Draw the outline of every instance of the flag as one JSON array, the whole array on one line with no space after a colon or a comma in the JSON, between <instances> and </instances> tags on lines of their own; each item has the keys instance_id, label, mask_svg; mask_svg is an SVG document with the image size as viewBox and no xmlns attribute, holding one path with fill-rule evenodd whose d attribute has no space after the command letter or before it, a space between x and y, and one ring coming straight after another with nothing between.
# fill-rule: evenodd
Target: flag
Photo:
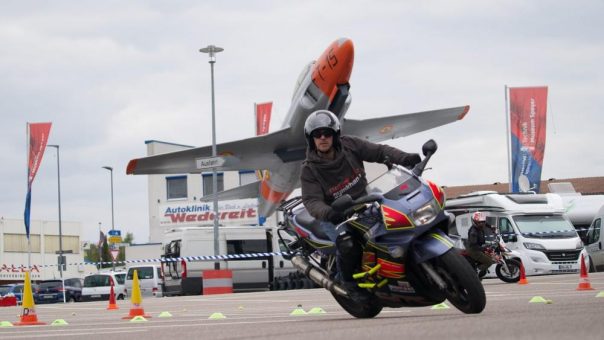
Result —
<instances>
[{"instance_id":1,"label":"flag","mask_svg":"<svg viewBox=\"0 0 604 340\"><path fill-rule=\"evenodd\" d=\"M269 132L270 121L272 108L272 102L267 102L265 103L255 104L256 126L256 135L263 135Z\"/></svg>"},{"instance_id":2,"label":"flag","mask_svg":"<svg viewBox=\"0 0 604 340\"><path fill-rule=\"evenodd\" d=\"M510 88L510 100L511 156L512 169L511 176L512 192L533 191L539 193L545 146L547 99L548 87L522 87L520 88Z\"/></svg>"},{"instance_id":3,"label":"flag","mask_svg":"<svg viewBox=\"0 0 604 340\"><path fill-rule=\"evenodd\" d=\"M30 227L31 195L32 184L41 163L47 143L51 125L51 123L27 123L27 134L28 138L27 142L28 154L28 172L27 191L24 215L24 220L27 238L29 239Z\"/></svg>"},{"instance_id":4,"label":"flag","mask_svg":"<svg viewBox=\"0 0 604 340\"><path fill-rule=\"evenodd\" d=\"M100 233L98 245L99 250L103 245L105 238L105 236L103 232L101 230Z\"/></svg>"},{"instance_id":5,"label":"flag","mask_svg":"<svg viewBox=\"0 0 604 340\"><path fill-rule=\"evenodd\" d=\"M270 121L272 108L272 102L264 102L266 103L255 104L256 126L256 135L258 136L266 134L269 132ZM256 176L259 180L268 179L269 174L268 170L256 170Z\"/></svg>"}]
</instances>

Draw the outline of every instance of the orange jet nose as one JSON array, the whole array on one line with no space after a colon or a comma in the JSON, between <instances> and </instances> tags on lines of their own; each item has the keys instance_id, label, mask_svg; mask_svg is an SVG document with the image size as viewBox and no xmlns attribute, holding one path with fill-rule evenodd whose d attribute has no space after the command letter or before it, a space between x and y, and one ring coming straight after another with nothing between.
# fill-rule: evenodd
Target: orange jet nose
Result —
<instances>
[{"instance_id":1,"label":"orange jet nose","mask_svg":"<svg viewBox=\"0 0 604 340\"><path fill-rule=\"evenodd\" d=\"M336 86L348 83L351 74L354 61L354 49L352 41L346 38L340 38L331 44L316 61L312 75L312 80L321 91L332 99L337 90Z\"/></svg>"}]
</instances>

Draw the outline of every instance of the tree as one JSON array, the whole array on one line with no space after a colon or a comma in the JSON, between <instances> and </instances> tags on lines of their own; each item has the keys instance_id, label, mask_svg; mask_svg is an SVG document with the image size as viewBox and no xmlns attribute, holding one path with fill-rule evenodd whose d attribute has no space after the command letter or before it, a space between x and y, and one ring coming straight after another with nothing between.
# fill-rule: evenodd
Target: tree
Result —
<instances>
[{"instance_id":1,"label":"tree","mask_svg":"<svg viewBox=\"0 0 604 340\"><path fill-rule=\"evenodd\" d=\"M122 243L124 243L130 245L133 243L134 237L132 233L131 232L127 232L125 237L123 238ZM119 252L117 260L120 261L125 261L125 247L121 246L123 247L119 247Z\"/></svg>"},{"instance_id":2,"label":"tree","mask_svg":"<svg viewBox=\"0 0 604 340\"><path fill-rule=\"evenodd\" d=\"M107 237L103 240L102 249L102 254L101 261L104 262L108 262L101 265L101 268L110 267L112 266L111 261L112 263L112 258L109 250L109 246L107 241Z\"/></svg>"}]
</instances>

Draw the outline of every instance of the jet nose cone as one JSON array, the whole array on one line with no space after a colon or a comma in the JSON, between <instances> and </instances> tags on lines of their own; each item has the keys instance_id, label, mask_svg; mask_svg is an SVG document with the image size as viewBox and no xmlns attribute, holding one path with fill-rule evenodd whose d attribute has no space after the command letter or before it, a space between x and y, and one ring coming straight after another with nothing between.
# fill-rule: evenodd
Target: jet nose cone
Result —
<instances>
[{"instance_id":1,"label":"jet nose cone","mask_svg":"<svg viewBox=\"0 0 604 340\"><path fill-rule=\"evenodd\" d=\"M348 83L351 74L354 61L354 47L351 39L341 38L332 43L317 60L314 66L312 77L313 82L320 88L323 93L331 97L335 90L335 86Z\"/></svg>"}]
</instances>

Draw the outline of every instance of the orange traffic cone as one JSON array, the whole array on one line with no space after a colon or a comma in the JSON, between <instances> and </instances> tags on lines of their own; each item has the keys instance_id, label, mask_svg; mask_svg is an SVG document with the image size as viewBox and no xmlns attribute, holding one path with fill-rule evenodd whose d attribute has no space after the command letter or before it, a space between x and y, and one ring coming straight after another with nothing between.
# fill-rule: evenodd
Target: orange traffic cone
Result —
<instances>
[{"instance_id":1,"label":"orange traffic cone","mask_svg":"<svg viewBox=\"0 0 604 340\"><path fill-rule=\"evenodd\" d=\"M520 262L520 279L518 283L518 284L523 285L529 284L526 278L525 269L522 262Z\"/></svg>"},{"instance_id":2,"label":"orange traffic cone","mask_svg":"<svg viewBox=\"0 0 604 340\"><path fill-rule=\"evenodd\" d=\"M577 291L586 290L594 290L594 288L592 288L590 283L588 277L586 266L584 260L583 254L581 254L581 264L580 281L578 286L576 289Z\"/></svg>"},{"instance_id":3,"label":"orange traffic cone","mask_svg":"<svg viewBox=\"0 0 604 340\"><path fill-rule=\"evenodd\" d=\"M110 289L110 295L109 304L107 308L107 310L115 310L119 309L118 304L117 306L116 301L114 289L114 285L112 282Z\"/></svg>"},{"instance_id":4,"label":"orange traffic cone","mask_svg":"<svg viewBox=\"0 0 604 340\"><path fill-rule=\"evenodd\" d=\"M17 326L34 325L43 325L47 323L38 321L36 312L35 311L35 304L33 298L29 273L27 270L25 273L24 287L22 301L23 312L20 316L20 321L13 324Z\"/></svg>"},{"instance_id":5,"label":"orange traffic cone","mask_svg":"<svg viewBox=\"0 0 604 340\"><path fill-rule=\"evenodd\" d=\"M141 316L145 318L150 318L150 315L145 314L144 310L142 307L142 297L140 289L138 275L135 269L133 273L132 293L131 300L132 306L130 310L128 315L121 319L133 319L134 317Z\"/></svg>"}]
</instances>

